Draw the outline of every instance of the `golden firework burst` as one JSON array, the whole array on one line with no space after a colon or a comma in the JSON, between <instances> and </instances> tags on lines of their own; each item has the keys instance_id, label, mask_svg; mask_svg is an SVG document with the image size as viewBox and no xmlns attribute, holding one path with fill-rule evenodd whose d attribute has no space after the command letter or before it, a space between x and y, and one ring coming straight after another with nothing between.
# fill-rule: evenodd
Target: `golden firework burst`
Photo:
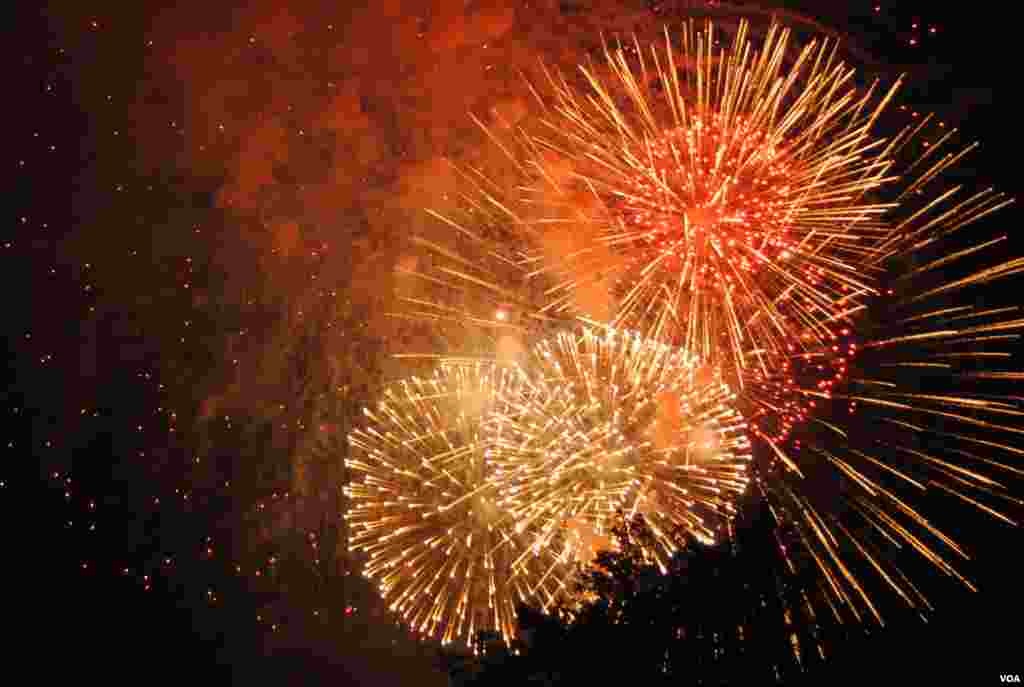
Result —
<instances>
[{"instance_id":1,"label":"golden firework burst","mask_svg":"<svg viewBox=\"0 0 1024 687\"><path fill-rule=\"evenodd\" d=\"M388 387L376 409L364 411L368 422L349 435L351 456L345 463L355 476L345 490L351 504L346 516L350 529L350 550L367 555L363 575L376 581L389 606L417 631L447 643L459 638L471 641L478 629L497 629L505 638L515 637L515 604L523 600L546 605L558 594L564 574L550 574L562 563L532 539L538 536L522 527L499 503L486 424L497 392L508 382L501 369L489 363L470 365L441 365L430 379L408 378Z\"/></svg>"},{"instance_id":2,"label":"golden firework burst","mask_svg":"<svg viewBox=\"0 0 1024 687\"><path fill-rule=\"evenodd\" d=\"M682 351L629 333L585 328L563 333L537 344L525 364L513 366L518 383L505 387L494 414L495 436L494 462L502 491L497 503L520 522L534 524L555 535L567 521L592 529L587 536L606 534L619 512L644 514L662 546L662 563L675 552L681 532L710 541L735 513L734 500L747 487L750 446L744 420L732 405L736 397L713 370Z\"/></svg>"}]
</instances>

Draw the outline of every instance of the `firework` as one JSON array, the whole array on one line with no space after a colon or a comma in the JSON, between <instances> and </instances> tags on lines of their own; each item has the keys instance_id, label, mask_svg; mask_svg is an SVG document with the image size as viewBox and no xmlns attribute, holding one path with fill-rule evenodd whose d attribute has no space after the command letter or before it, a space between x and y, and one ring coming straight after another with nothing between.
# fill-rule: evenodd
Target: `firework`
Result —
<instances>
[{"instance_id":1,"label":"firework","mask_svg":"<svg viewBox=\"0 0 1024 687\"><path fill-rule=\"evenodd\" d=\"M871 136L872 125L892 95L854 89L849 68L835 60L834 46L809 44L785 73L788 33L773 27L761 49L752 49L743 23L731 49L715 50L713 28L701 33L691 23L674 44L666 32L664 47L645 53L638 44L606 51L606 65L581 67L584 84L578 90L561 75L547 73L549 89L536 99L545 112L539 125L514 141L498 141L523 176L511 192L477 175L474 192L465 198L472 216L446 220L464 237L478 235L472 225L500 226L521 245L519 254L504 250L505 262L519 265L528 277L542 279L539 312L554 316L573 315L638 330L650 338L672 341L710 363L732 370L731 380L741 386L747 368L770 371L795 340L803 350L827 343L874 285L868 269L894 229L884 221L891 205L872 198L872 192L887 184L900 139L887 143Z\"/></svg>"},{"instance_id":2,"label":"firework","mask_svg":"<svg viewBox=\"0 0 1024 687\"><path fill-rule=\"evenodd\" d=\"M793 572L809 568L817 574L817 598L836 621L871 619L884 624L885 604L892 600L925 616L933 608L922 575L926 569L975 591L967 569L974 554L957 533L979 527L970 512L1003 529L1018 527L1022 511L1019 436L1024 434L1024 406L1012 386L1024 378L1017 356L1024 321L1011 293L997 288L998 282L1024 272L1022 259L997 257L1007 247L1005 235L985 239L984 231L955 243L954 232L965 225L958 221L918 237L893 260L891 288L869 308L860 324L862 346L845 381L813 420L815 432L801 432L793 445L779 451L795 469L766 472L758 487L771 504L781 526L793 532L793 545L781 548ZM792 478L801 465L809 478Z\"/></svg>"},{"instance_id":3,"label":"firework","mask_svg":"<svg viewBox=\"0 0 1024 687\"><path fill-rule=\"evenodd\" d=\"M517 383L506 387L494 412L495 444L493 460L502 491L497 504L520 522L550 533L553 545L590 549L607 534L618 513L645 514L662 547L662 562L676 550L680 531L707 540L717 537L717 528L734 515L734 499L746 489L750 446L744 421L732 405L735 396L712 370L678 349L615 330L584 330L565 332L536 344L525 364L514 366Z\"/></svg>"},{"instance_id":4,"label":"firework","mask_svg":"<svg viewBox=\"0 0 1024 687\"><path fill-rule=\"evenodd\" d=\"M1004 526L1018 527L1022 505L1019 437L1024 435L1024 405L1012 386L1024 378L1016 358L1024 320L1010 298L993 288L994 282L1024 272L1022 259L996 259L1006 236L968 242L970 247L952 252L946 240L925 241L903 255L901 273L893 282L892 294L874 306L862 325L864 343L850 374L816 424L819 429L787 452L794 464L815 465L831 483L843 478L842 510L820 502L800 479L792 482L778 475L764 483L766 494L796 528L802 548L824 582L821 588L837 618L847 614L859 620L866 614L882 623L881 592L892 594L922 614L932 608L926 594L901 569L910 551L947 577L973 590L974 585L963 571L972 554L941 517L954 507L962 524L967 509Z\"/></svg>"},{"instance_id":5,"label":"firework","mask_svg":"<svg viewBox=\"0 0 1024 687\"><path fill-rule=\"evenodd\" d=\"M762 436L780 443L843 375L851 350L834 351L870 298L878 294L882 260L941 223L949 227L998 208L1006 200L986 190L963 199L954 188L930 198L922 191L966 152L943 153L949 134L917 147L927 116L885 140L876 132L897 87L857 89L853 69L836 59L836 45L827 41L794 49L784 28L774 25L755 49L742 22L730 47L719 48L715 28L690 23L677 35L665 34L664 44L644 50L638 42L605 49L605 64L581 66L577 81L546 70L546 89L531 86L542 115L510 136L477 121L504 154L513 174L489 175L478 169L460 170L464 185L458 209L432 215L442 223L436 237L418 238L425 264L406 273L414 289L397 315L457 328L446 351L502 349L512 359L557 324L575 320L638 331L648 338L673 343L719 369Z\"/></svg>"},{"instance_id":6,"label":"firework","mask_svg":"<svg viewBox=\"0 0 1024 687\"><path fill-rule=\"evenodd\" d=\"M500 368L487 364L470 365L443 365L428 379L411 378L388 386L376 410L366 410L367 425L351 433L348 466L355 476L345 491L351 504L346 516L350 529L350 549L367 554L364 575L375 581L392 608L416 631L446 643L462 637L470 641L479 629L496 629L506 638L515 636L515 604L524 600L547 606L557 593L564 574L551 574L561 563L529 540L530 535L499 504L485 423L497 393L506 382Z\"/></svg>"},{"instance_id":7,"label":"firework","mask_svg":"<svg viewBox=\"0 0 1024 687\"><path fill-rule=\"evenodd\" d=\"M710 23L702 32L691 22L682 33L645 52L638 43L605 50L605 65L580 67L582 85L576 87L560 74L548 74L548 95L537 98L545 114L538 132L525 134L523 168L536 170L536 182L524 185L524 209L511 221L536 247L528 262L551 282L544 312L572 312L642 331L650 338L673 342L721 369L758 436L777 446L824 401L845 373L855 348L848 336L865 304L880 293L879 278L885 258L937 229L950 230L1005 205L1006 198L987 189L969 196L956 187L926 195L929 185L968 151L943 152L951 137L945 132L921 146L922 133L931 118L923 117L883 140L878 124L898 87L857 89L852 68L836 60L836 46L827 41L792 50L787 30L775 25L755 50L742 23L730 47L717 49L718 36Z\"/></svg>"},{"instance_id":8,"label":"firework","mask_svg":"<svg viewBox=\"0 0 1024 687\"><path fill-rule=\"evenodd\" d=\"M619 332L584 329L537 343L525 364L443 363L429 379L409 378L388 387L377 409L366 411L367 424L350 435L351 458L345 464L357 475L347 489L351 549L368 555L363 574L376 581L393 609L417 631L448 642L483 629L497 629L506 637L514 636L515 603L528 600L546 608L567 595L575 563L587 561L609 542L608 531L619 513L646 515L662 548L654 553L663 564L676 549L681 531L709 541L734 514L733 500L746 488L750 446L742 419L730 405L733 395L714 372L677 349Z\"/></svg>"},{"instance_id":9,"label":"firework","mask_svg":"<svg viewBox=\"0 0 1024 687\"><path fill-rule=\"evenodd\" d=\"M1012 527L1018 523L1019 449L1021 402L1008 388L1023 377L1011 354L1023 322L1014 303L993 304L993 283L1024 271L1022 260L984 260L1006 246L1006 237L977 238L962 230L1011 202L1002 193L948 184L945 174L973 148L949 149L955 134L929 116L889 129L893 88L860 88L827 42L792 52L785 29L773 27L759 48L752 47L743 24L729 48L718 49L713 27L699 31L693 25L646 51L636 43L605 50L606 64L581 67L578 81L547 71L547 89L533 90L543 116L508 139L480 123L510 161L511 184L470 169L460 211L436 214L450 239L422 240L426 266L414 276L433 290L402 316L449 323L474 334L431 354L444 358L485 337L488 356L501 348L493 332L514 331L509 380L492 412L496 504L555 556L583 558L606 534L609 513L643 512L662 535L678 525L699 536L712 536L704 518L729 516L731 495L742 491L741 460L706 463L723 491L704 490L685 448L695 426L662 433L663 423L683 425L707 409L738 433L721 438L737 458L747 454L746 433L754 440L755 480L784 529L796 538L782 549L794 573L805 563L816 572L818 595L837 619L882 619L881 598L889 592L922 613L931 607L904 555L909 551L948 577L974 588L959 565L970 553L926 514L937 502L956 503ZM659 534L664 555L673 543Z\"/></svg>"},{"instance_id":10,"label":"firework","mask_svg":"<svg viewBox=\"0 0 1024 687\"><path fill-rule=\"evenodd\" d=\"M712 25L699 32L691 22L674 43L666 31L664 47L644 51L637 43L606 50L606 65L581 67L585 85L577 90L561 75L548 74L551 96L537 98L546 111L540 133L528 134L526 168L538 170L538 179L523 193L530 212L520 217L520 230L539 245L534 258L554 279L552 311L573 303L580 288L600 282L613 296L611 325L638 328L651 338L674 341L704 360L735 370L733 381L742 387L747 369L768 374L779 359L829 345L877 288L878 265L906 234L928 231L914 194L961 155L937 153L944 140L914 156L909 146L926 122L913 123L888 140L879 137L877 123L898 87L857 89L852 68L836 60L836 44L813 42L793 55L786 30L775 25L757 50L748 41L746 23L741 24L731 47L716 50L717 36ZM962 219L986 212L1003 200L983 191L954 208ZM562 229L581 237L571 251L548 249Z\"/></svg>"}]
</instances>

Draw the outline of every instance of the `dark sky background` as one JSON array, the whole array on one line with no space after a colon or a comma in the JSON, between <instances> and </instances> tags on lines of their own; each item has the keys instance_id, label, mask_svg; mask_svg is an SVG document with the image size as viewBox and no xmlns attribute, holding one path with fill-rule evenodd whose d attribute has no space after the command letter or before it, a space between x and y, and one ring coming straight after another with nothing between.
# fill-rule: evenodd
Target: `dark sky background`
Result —
<instances>
[{"instance_id":1,"label":"dark sky background","mask_svg":"<svg viewBox=\"0 0 1024 687\"><path fill-rule=\"evenodd\" d=\"M465 111L518 113L515 67L529 68L535 55L571 65L601 28L642 30L696 2L377 2L360 4L278 0L232 8L216 3L18 3L9 72L6 161L14 182L0 256L8 324L0 501L7 533L2 565L9 578L8 647L33 681L65 679L118 685L207 680L244 684L444 684L429 648L409 639L336 551L336 453L352 411L389 369L386 353L410 342L383 317L394 265L411 257L406 242L429 199L449 187L441 158L475 159L479 145ZM880 74L911 73L903 102L939 113L983 148L965 168L1016 196L1021 189L1016 17L998 4L958 4L938 13L930 2L854 3L784 3L841 35ZM987 527L970 515L957 533L980 550L979 595L948 594L930 627L896 631L840 652L836 674L855 669L884 680L883 657L900 657L908 674L959 667L986 685L1003 672L1024 672L1014 645L1022 617L1018 585L1020 538L1016 531Z\"/></svg>"}]
</instances>

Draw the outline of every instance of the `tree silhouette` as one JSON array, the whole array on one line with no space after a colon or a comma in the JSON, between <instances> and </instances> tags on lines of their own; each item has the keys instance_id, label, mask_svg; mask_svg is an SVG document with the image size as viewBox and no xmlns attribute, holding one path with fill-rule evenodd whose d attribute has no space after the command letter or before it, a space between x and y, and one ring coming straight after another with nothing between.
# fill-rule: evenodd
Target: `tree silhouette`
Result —
<instances>
[{"instance_id":1,"label":"tree silhouette","mask_svg":"<svg viewBox=\"0 0 1024 687\"><path fill-rule=\"evenodd\" d=\"M493 685L532 683L553 685L594 683L720 685L789 683L801 676L807 659L806 642L794 644L793 635L809 636L806 621L790 600L800 595L799 579L787 580L782 574L770 525L754 516L739 536L711 545L678 536L679 549L664 569L651 556L656 540L642 517L621 520L613 530L616 550L599 552L592 564L580 567L570 599L546 612L525 606L519 608L519 637L508 647L478 645L475 657L448 655L448 668L454 684Z\"/></svg>"}]
</instances>

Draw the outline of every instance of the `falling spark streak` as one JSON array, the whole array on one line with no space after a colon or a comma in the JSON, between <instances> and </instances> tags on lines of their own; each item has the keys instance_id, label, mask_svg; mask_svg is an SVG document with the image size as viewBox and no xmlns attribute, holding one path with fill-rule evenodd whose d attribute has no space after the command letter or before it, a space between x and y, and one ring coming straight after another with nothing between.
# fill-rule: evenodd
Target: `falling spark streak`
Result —
<instances>
[{"instance_id":1,"label":"falling spark streak","mask_svg":"<svg viewBox=\"0 0 1024 687\"><path fill-rule=\"evenodd\" d=\"M943 285L915 296L911 301L917 301L932 296L961 288L965 286L982 284L1019 273L1024 272L1024 258L1017 258L993 267L987 268L969 276ZM1024 321L1018 321L1017 325L1024 323Z\"/></svg>"},{"instance_id":2,"label":"falling spark streak","mask_svg":"<svg viewBox=\"0 0 1024 687\"><path fill-rule=\"evenodd\" d=\"M875 559L863 546L856 537L840 524L837 523L837 527L845 534L848 540L852 542L861 554L872 566L879 574L899 595L910 607L915 607L914 602L892 578Z\"/></svg>"}]
</instances>

